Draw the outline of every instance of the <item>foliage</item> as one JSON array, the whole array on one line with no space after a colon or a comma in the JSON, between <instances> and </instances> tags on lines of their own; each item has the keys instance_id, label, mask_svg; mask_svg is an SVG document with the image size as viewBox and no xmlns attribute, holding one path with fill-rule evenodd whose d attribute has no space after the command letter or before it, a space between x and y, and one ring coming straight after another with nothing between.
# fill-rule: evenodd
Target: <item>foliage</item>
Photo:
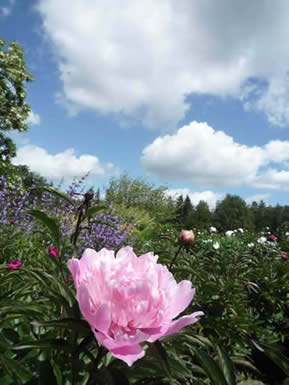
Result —
<instances>
[{"instance_id":1,"label":"foliage","mask_svg":"<svg viewBox=\"0 0 289 385\"><path fill-rule=\"evenodd\" d=\"M15 129L13 130L23 131L27 130L28 126L25 122L28 117L30 109L29 105L25 103L26 94L25 87L26 83L34 79L32 77L28 72L24 60L23 49L15 42L10 43L7 50L4 50L5 44L4 40L0 39L0 130L5 131Z\"/></svg>"},{"instance_id":2,"label":"foliage","mask_svg":"<svg viewBox=\"0 0 289 385\"><path fill-rule=\"evenodd\" d=\"M163 187L155 188L155 186L140 178L131 179L128 175L124 174L118 178L112 178L109 183L109 185L106 190L106 201L129 208L136 208L144 210L157 221L163 223L171 221L175 216L175 205L173 201L166 193L167 188Z\"/></svg>"}]
</instances>

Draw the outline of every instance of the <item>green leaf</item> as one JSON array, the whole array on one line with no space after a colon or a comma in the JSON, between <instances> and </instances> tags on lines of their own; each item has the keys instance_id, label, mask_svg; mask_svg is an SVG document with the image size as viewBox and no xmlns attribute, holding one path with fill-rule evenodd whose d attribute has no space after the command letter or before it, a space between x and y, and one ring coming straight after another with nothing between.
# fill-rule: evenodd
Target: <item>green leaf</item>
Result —
<instances>
[{"instance_id":1,"label":"green leaf","mask_svg":"<svg viewBox=\"0 0 289 385\"><path fill-rule=\"evenodd\" d=\"M196 356L202 367L214 385L228 385L228 384L220 368L216 362L205 352L199 350L195 348L192 348Z\"/></svg>"},{"instance_id":2,"label":"green leaf","mask_svg":"<svg viewBox=\"0 0 289 385\"><path fill-rule=\"evenodd\" d=\"M26 343L14 346L9 349L15 350L32 349L50 350L49 349L63 350L67 352L72 352L73 350L73 346L66 342L65 340L61 339L46 339L48 340L30 341L26 342Z\"/></svg>"},{"instance_id":3,"label":"green leaf","mask_svg":"<svg viewBox=\"0 0 289 385\"><path fill-rule=\"evenodd\" d=\"M60 245L60 238L61 240L60 232L60 228L58 223L55 219L50 217L45 213L39 210L36 210L33 209L24 211L24 215L29 215L37 219L48 229L57 248L59 251Z\"/></svg>"},{"instance_id":4,"label":"green leaf","mask_svg":"<svg viewBox=\"0 0 289 385\"><path fill-rule=\"evenodd\" d=\"M53 369L53 372L57 382L57 385L63 385L62 377L62 373L59 367L52 358L50 361L50 364Z\"/></svg>"},{"instance_id":5,"label":"green leaf","mask_svg":"<svg viewBox=\"0 0 289 385\"><path fill-rule=\"evenodd\" d=\"M233 362L232 361L225 350L217 345L217 349L219 358L219 363L222 370L225 378L228 384L229 385L236 385L236 380L234 372Z\"/></svg>"},{"instance_id":6,"label":"green leaf","mask_svg":"<svg viewBox=\"0 0 289 385\"><path fill-rule=\"evenodd\" d=\"M70 318L66 318L68 319L54 320L42 322L34 321L30 323L34 326L35 326L58 327L68 329L72 329L79 330L81 329L90 333L91 329L87 322L82 320L78 320Z\"/></svg>"},{"instance_id":7,"label":"green leaf","mask_svg":"<svg viewBox=\"0 0 289 385\"><path fill-rule=\"evenodd\" d=\"M32 372L19 363L15 360L2 356L1 359L3 366L5 366L8 371L14 376L23 384L24 384L31 380L33 376Z\"/></svg>"},{"instance_id":8,"label":"green leaf","mask_svg":"<svg viewBox=\"0 0 289 385\"><path fill-rule=\"evenodd\" d=\"M255 347L262 352L276 364L286 375L287 376L289 376L289 359L285 356L283 354L280 347L257 342L253 341L252 341Z\"/></svg>"},{"instance_id":9,"label":"green leaf","mask_svg":"<svg viewBox=\"0 0 289 385\"><path fill-rule=\"evenodd\" d=\"M153 352L159 360L166 374L170 377L171 377L171 375L170 368L168 362L168 358L167 354L160 341L159 342L158 340L153 343L149 343L149 346Z\"/></svg>"}]
</instances>

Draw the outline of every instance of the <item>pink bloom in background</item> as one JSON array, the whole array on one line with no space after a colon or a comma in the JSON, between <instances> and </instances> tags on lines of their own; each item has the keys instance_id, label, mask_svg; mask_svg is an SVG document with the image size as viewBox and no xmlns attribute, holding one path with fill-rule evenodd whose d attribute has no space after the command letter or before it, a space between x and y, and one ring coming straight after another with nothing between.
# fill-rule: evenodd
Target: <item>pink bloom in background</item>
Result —
<instances>
[{"instance_id":1,"label":"pink bloom in background","mask_svg":"<svg viewBox=\"0 0 289 385\"><path fill-rule=\"evenodd\" d=\"M14 224L15 222L12 218L10 221L10 224Z\"/></svg>"},{"instance_id":2,"label":"pink bloom in background","mask_svg":"<svg viewBox=\"0 0 289 385\"><path fill-rule=\"evenodd\" d=\"M53 248L49 247L48 252L48 254L54 257L54 258L58 258L59 254L58 256L58 252L57 248Z\"/></svg>"},{"instance_id":3,"label":"pink bloom in background","mask_svg":"<svg viewBox=\"0 0 289 385\"><path fill-rule=\"evenodd\" d=\"M281 257L282 255L282 258L287 260L289 258L287 253L283 252L282 251Z\"/></svg>"},{"instance_id":4,"label":"pink bloom in background","mask_svg":"<svg viewBox=\"0 0 289 385\"><path fill-rule=\"evenodd\" d=\"M77 293L76 297L83 315L90 325L98 342L109 350L113 356L124 361L130 366L138 359L146 354L139 343L146 341L153 342L162 337L175 333L183 327L194 323L203 312L198 312L175 319L180 313L184 311L193 299L195 291L191 286L191 282L184 280L178 284L165 266L157 263L158 256L148 253L137 257L131 247L123 247L115 256L112 250L103 249L98 252L91 249L86 249L81 259L72 259L68 261L68 267L73 277Z\"/></svg>"},{"instance_id":5,"label":"pink bloom in background","mask_svg":"<svg viewBox=\"0 0 289 385\"><path fill-rule=\"evenodd\" d=\"M11 271L16 270L22 266L22 262L21 262L18 260L12 260L14 261L9 261L8 264L8 270Z\"/></svg>"},{"instance_id":6,"label":"pink bloom in background","mask_svg":"<svg viewBox=\"0 0 289 385\"><path fill-rule=\"evenodd\" d=\"M275 241L277 239L276 236L272 235L271 234L268 238L268 240L273 241Z\"/></svg>"}]
</instances>

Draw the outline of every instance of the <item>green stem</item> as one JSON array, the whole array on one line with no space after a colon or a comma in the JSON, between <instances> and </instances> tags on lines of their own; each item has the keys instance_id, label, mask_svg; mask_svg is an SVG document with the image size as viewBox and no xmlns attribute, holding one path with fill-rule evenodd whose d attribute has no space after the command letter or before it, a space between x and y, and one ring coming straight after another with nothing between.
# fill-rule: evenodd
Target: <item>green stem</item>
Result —
<instances>
[{"instance_id":1,"label":"green stem","mask_svg":"<svg viewBox=\"0 0 289 385\"><path fill-rule=\"evenodd\" d=\"M180 245L177 250L175 255L170 265L169 266L168 270L171 271L172 267L174 264L178 255L179 255L180 250L182 249L183 245Z\"/></svg>"}]
</instances>

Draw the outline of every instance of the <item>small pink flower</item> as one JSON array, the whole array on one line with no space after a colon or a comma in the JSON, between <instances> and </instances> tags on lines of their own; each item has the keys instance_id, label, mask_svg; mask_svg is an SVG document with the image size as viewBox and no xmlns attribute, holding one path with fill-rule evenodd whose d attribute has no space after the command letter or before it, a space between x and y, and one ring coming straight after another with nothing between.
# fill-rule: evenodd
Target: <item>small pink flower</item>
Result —
<instances>
[{"instance_id":1,"label":"small pink flower","mask_svg":"<svg viewBox=\"0 0 289 385\"><path fill-rule=\"evenodd\" d=\"M283 252L282 253L281 255L283 259L287 260L289 258L287 253Z\"/></svg>"},{"instance_id":2,"label":"small pink flower","mask_svg":"<svg viewBox=\"0 0 289 385\"><path fill-rule=\"evenodd\" d=\"M145 352L140 344L146 341L153 343L160 338L173 334L185 326L195 323L203 312L199 311L176 318L188 307L194 296L195 290L187 279L177 283L167 267L157 263L158 256L148 253L137 257L130 246L120 248L117 254L104 248L98 252L91 249L86 249L80 260L74 258L68 261L68 267L72 275L76 289L76 298L84 318L88 321L97 341L109 350L113 356L124 361L130 366L137 360L144 356Z\"/></svg>"},{"instance_id":3,"label":"small pink flower","mask_svg":"<svg viewBox=\"0 0 289 385\"><path fill-rule=\"evenodd\" d=\"M19 269L22 265L22 262L18 260L12 260L14 261L9 261L8 264L8 270L11 271Z\"/></svg>"},{"instance_id":4,"label":"small pink flower","mask_svg":"<svg viewBox=\"0 0 289 385\"><path fill-rule=\"evenodd\" d=\"M195 236L192 230L182 230L179 234L178 239L180 243L187 244L192 244L194 242Z\"/></svg>"},{"instance_id":5,"label":"small pink flower","mask_svg":"<svg viewBox=\"0 0 289 385\"><path fill-rule=\"evenodd\" d=\"M58 258L59 254L58 256L58 252L57 248L53 248L49 247L48 252L48 254L54 257L54 258Z\"/></svg>"},{"instance_id":6,"label":"small pink flower","mask_svg":"<svg viewBox=\"0 0 289 385\"><path fill-rule=\"evenodd\" d=\"M274 241L278 238L276 236L272 235L271 234L268 238L269 241Z\"/></svg>"},{"instance_id":7,"label":"small pink flower","mask_svg":"<svg viewBox=\"0 0 289 385\"><path fill-rule=\"evenodd\" d=\"M10 222L10 224L14 224L15 223L14 219L11 219Z\"/></svg>"}]
</instances>

